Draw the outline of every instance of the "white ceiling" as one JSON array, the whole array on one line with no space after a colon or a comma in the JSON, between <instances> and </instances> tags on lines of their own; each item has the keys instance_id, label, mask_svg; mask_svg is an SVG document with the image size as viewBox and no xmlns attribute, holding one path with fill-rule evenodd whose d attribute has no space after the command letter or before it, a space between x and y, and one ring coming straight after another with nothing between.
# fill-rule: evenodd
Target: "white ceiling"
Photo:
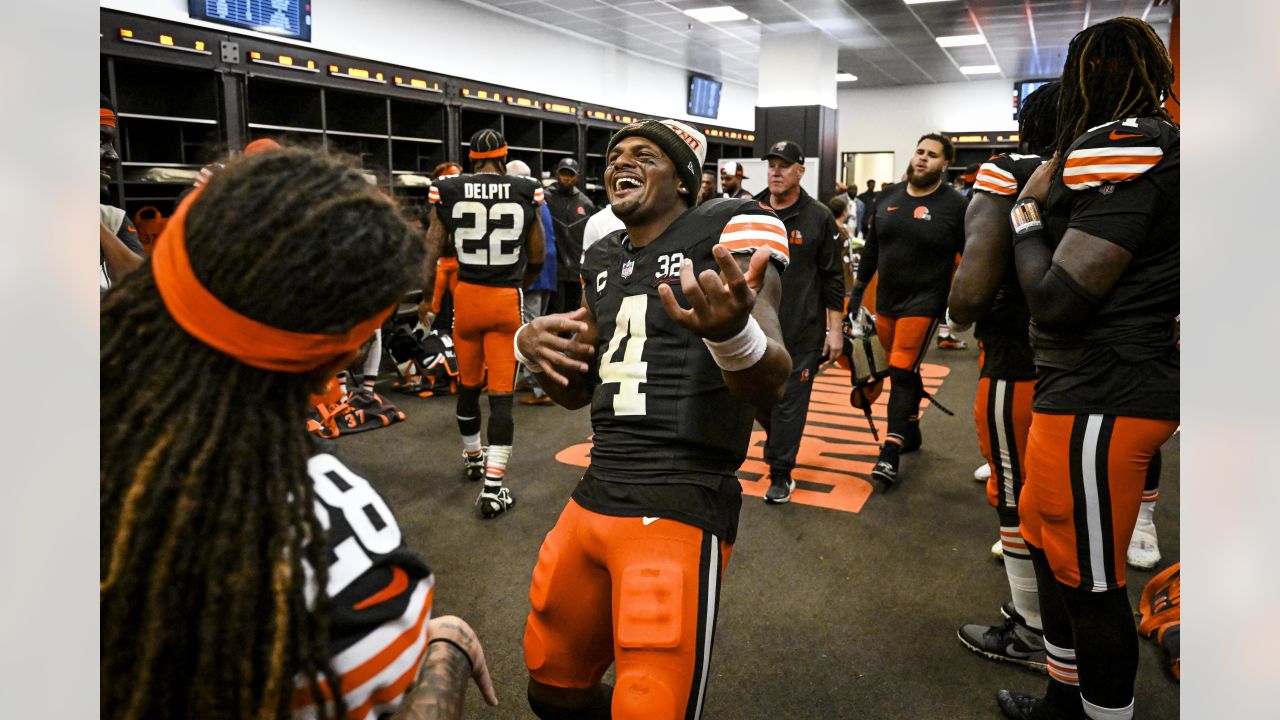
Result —
<instances>
[{"instance_id":1,"label":"white ceiling","mask_svg":"<svg viewBox=\"0 0 1280 720\"><path fill-rule=\"evenodd\" d=\"M1016 79L1058 76L1071 37L1087 25L1124 14L1145 18L1167 42L1172 18L1172 0L957 0L911 5L898 0L604 0L467 0L583 39L610 44L639 55L659 58L717 78L756 85L761 34L822 30L839 41L839 70L859 76L857 82L841 84L841 88L870 87L951 82L998 77ZM682 10L729 4L750 16L737 22L706 24L686 16ZM934 37L982 33L986 44L945 49L938 46ZM999 64L1000 75L963 75L960 66Z\"/></svg>"}]
</instances>

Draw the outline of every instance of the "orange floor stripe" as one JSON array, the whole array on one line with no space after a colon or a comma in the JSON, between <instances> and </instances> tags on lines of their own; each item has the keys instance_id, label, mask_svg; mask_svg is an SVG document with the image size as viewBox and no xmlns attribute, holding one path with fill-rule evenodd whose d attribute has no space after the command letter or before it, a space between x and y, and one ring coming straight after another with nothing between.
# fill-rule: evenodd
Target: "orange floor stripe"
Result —
<instances>
[{"instance_id":1,"label":"orange floor stripe","mask_svg":"<svg viewBox=\"0 0 1280 720\"><path fill-rule=\"evenodd\" d=\"M848 371L837 367L827 367L813 379L813 392L795 468L791 475L799 484L792 496L793 503L855 513L859 513L874 489L868 478L879 452L878 444L868 427L863 412L847 404L850 385ZM761 497L768 488L768 468L763 459L766 435L762 429L755 429L752 434L747 456L738 473L744 494ZM591 441L561 449L556 458L559 462L576 467L588 467L590 460ZM950 370L944 366L925 363L920 370L925 386L931 393L938 391ZM884 392L872 406L872 413L881 434L885 433L888 392ZM922 401L922 409L928 406L929 400Z\"/></svg>"}]
</instances>

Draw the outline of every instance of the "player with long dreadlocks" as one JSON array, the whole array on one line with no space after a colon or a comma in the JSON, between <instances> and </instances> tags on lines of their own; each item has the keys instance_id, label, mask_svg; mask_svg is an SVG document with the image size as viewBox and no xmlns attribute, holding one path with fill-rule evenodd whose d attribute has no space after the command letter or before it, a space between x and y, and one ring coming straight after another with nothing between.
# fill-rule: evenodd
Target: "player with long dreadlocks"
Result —
<instances>
[{"instance_id":1,"label":"player with long dreadlocks","mask_svg":"<svg viewBox=\"0 0 1280 720\"><path fill-rule=\"evenodd\" d=\"M977 323L975 335L981 343L980 378L973 411L980 447L992 470L987 482L988 501L998 511L1001 550L1013 601L1003 608L1005 620L996 626L969 624L958 629L959 639L972 650L991 658L1044 670L1046 665L1035 572L1018 527L1018 499L1025 479L1026 441L1030 427L1036 372L1028 331L1030 316L1013 267L1008 214L1022 186L1045 159L1041 154L1051 150L1054 140L1060 84L1056 80L1029 94L1019 112L1020 152L995 155L978 168L965 219L966 248L950 289L948 316L953 329Z\"/></svg>"},{"instance_id":2,"label":"player with long dreadlocks","mask_svg":"<svg viewBox=\"0 0 1280 720\"><path fill-rule=\"evenodd\" d=\"M1176 325L1179 308L1179 131L1161 104L1172 95L1173 67L1163 43L1146 22L1124 16L1089 27L1072 39L1061 79L1055 159L1036 169L1010 212L1015 269L1032 318L1030 335L1038 372L1026 458L1027 477L1020 499L1020 529L1036 571L1050 683L1043 698L1002 690L997 699L1009 718L1132 719L1138 647L1125 581L1126 551L1138 517L1151 458L1177 427L1179 412L1179 360Z\"/></svg>"},{"instance_id":3,"label":"player with long dreadlocks","mask_svg":"<svg viewBox=\"0 0 1280 720\"><path fill-rule=\"evenodd\" d=\"M416 692L457 707L471 667L488 700L495 702L476 635L455 617L429 621L434 579L425 563L407 550L393 514L369 482L311 443L303 427L308 392L350 362L414 281L423 256L417 238L390 202L352 168L302 150L275 150L232 162L179 205L145 266L128 276L104 299L101 316L101 449L100 713L103 718L188 717L263 718L328 716L362 718L396 710L422 665L433 682Z\"/></svg>"}]
</instances>

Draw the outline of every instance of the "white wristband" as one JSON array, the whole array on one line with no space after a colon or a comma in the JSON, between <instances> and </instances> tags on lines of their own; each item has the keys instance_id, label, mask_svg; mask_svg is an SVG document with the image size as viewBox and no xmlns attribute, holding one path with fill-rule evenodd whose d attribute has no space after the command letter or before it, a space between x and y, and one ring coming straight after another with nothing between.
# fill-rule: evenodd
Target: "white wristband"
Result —
<instances>
[{"instance_id":1,"label":"white wristband","mask_svg":"<svg viewBox=\"0 0 1280 720\"><path fill-rule=\"evenodd\" d=\"M528 327L527 323L519 328L516 332L513 339L514 353L517 360L533 373L543 373L543 367L533 362L522 353L519 347L519 341L520 333Z\"/></svg>"},{"instance_id":2,"label":"white wristband","mask_svg":"<svg viewBox=\"0 0 1280 720\"><path fill-rule=\"evenodd\" d=\"M749 316L747 323L738 334L723 341L703 340L720 369L728 371L738 371L752 367L763 357L767 349L768 339L754 317Z\"/></svg>"},{"instance_id":3,"label":"white wristband","mask_svg":"<svg viewBox=\"0 0 1280 720\"><path fill-rule=\"evenodd\" d=\"M972 325L972 323L964 324L959 323L953 320L951 316L948 308L945 314L945 321L952 331L957 332L966 332Z\"/></svg>"}]
</instances>

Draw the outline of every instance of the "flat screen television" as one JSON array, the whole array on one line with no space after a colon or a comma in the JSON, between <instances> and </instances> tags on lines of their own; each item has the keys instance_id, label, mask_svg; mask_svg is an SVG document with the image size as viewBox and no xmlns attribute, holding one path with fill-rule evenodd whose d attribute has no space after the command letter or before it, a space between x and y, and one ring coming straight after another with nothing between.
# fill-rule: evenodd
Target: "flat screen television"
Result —
<instances>
[{"instance_id":1,"label":"flat screen television","mask_svg":"<svg viewBox=\"0 0 1280 720\"><path fill-rule=\"evenodd\" d=\"M312 21L311 12L311 0L188 0L189 13L192 18L310 42Z\"/></svg>"},{"instance_id":2,"label":"flat screen television","mask_svg":"<svg viewBox=\"0 0 1280 720\"><path fill-rule=\"evenodd\" d=\"M706 76L691 74L689 78L688 111L689 115L714 119L718 117L718 109L722 87L722 83Z\"/></svg>"},{"instance_id":3,"label":"flat screen television","mask_svg":"<svg viewBox=\"0 0 1280 720\"><path fill-rule=\"evenodd\" d=\"M1038 80L1024 80L1015 82L1013 94L1013 119L1018 120L1020 110L1027 97L1038 88L1052 81L1052 79L1040 79Z\"/></svg>"}]
</instances>

